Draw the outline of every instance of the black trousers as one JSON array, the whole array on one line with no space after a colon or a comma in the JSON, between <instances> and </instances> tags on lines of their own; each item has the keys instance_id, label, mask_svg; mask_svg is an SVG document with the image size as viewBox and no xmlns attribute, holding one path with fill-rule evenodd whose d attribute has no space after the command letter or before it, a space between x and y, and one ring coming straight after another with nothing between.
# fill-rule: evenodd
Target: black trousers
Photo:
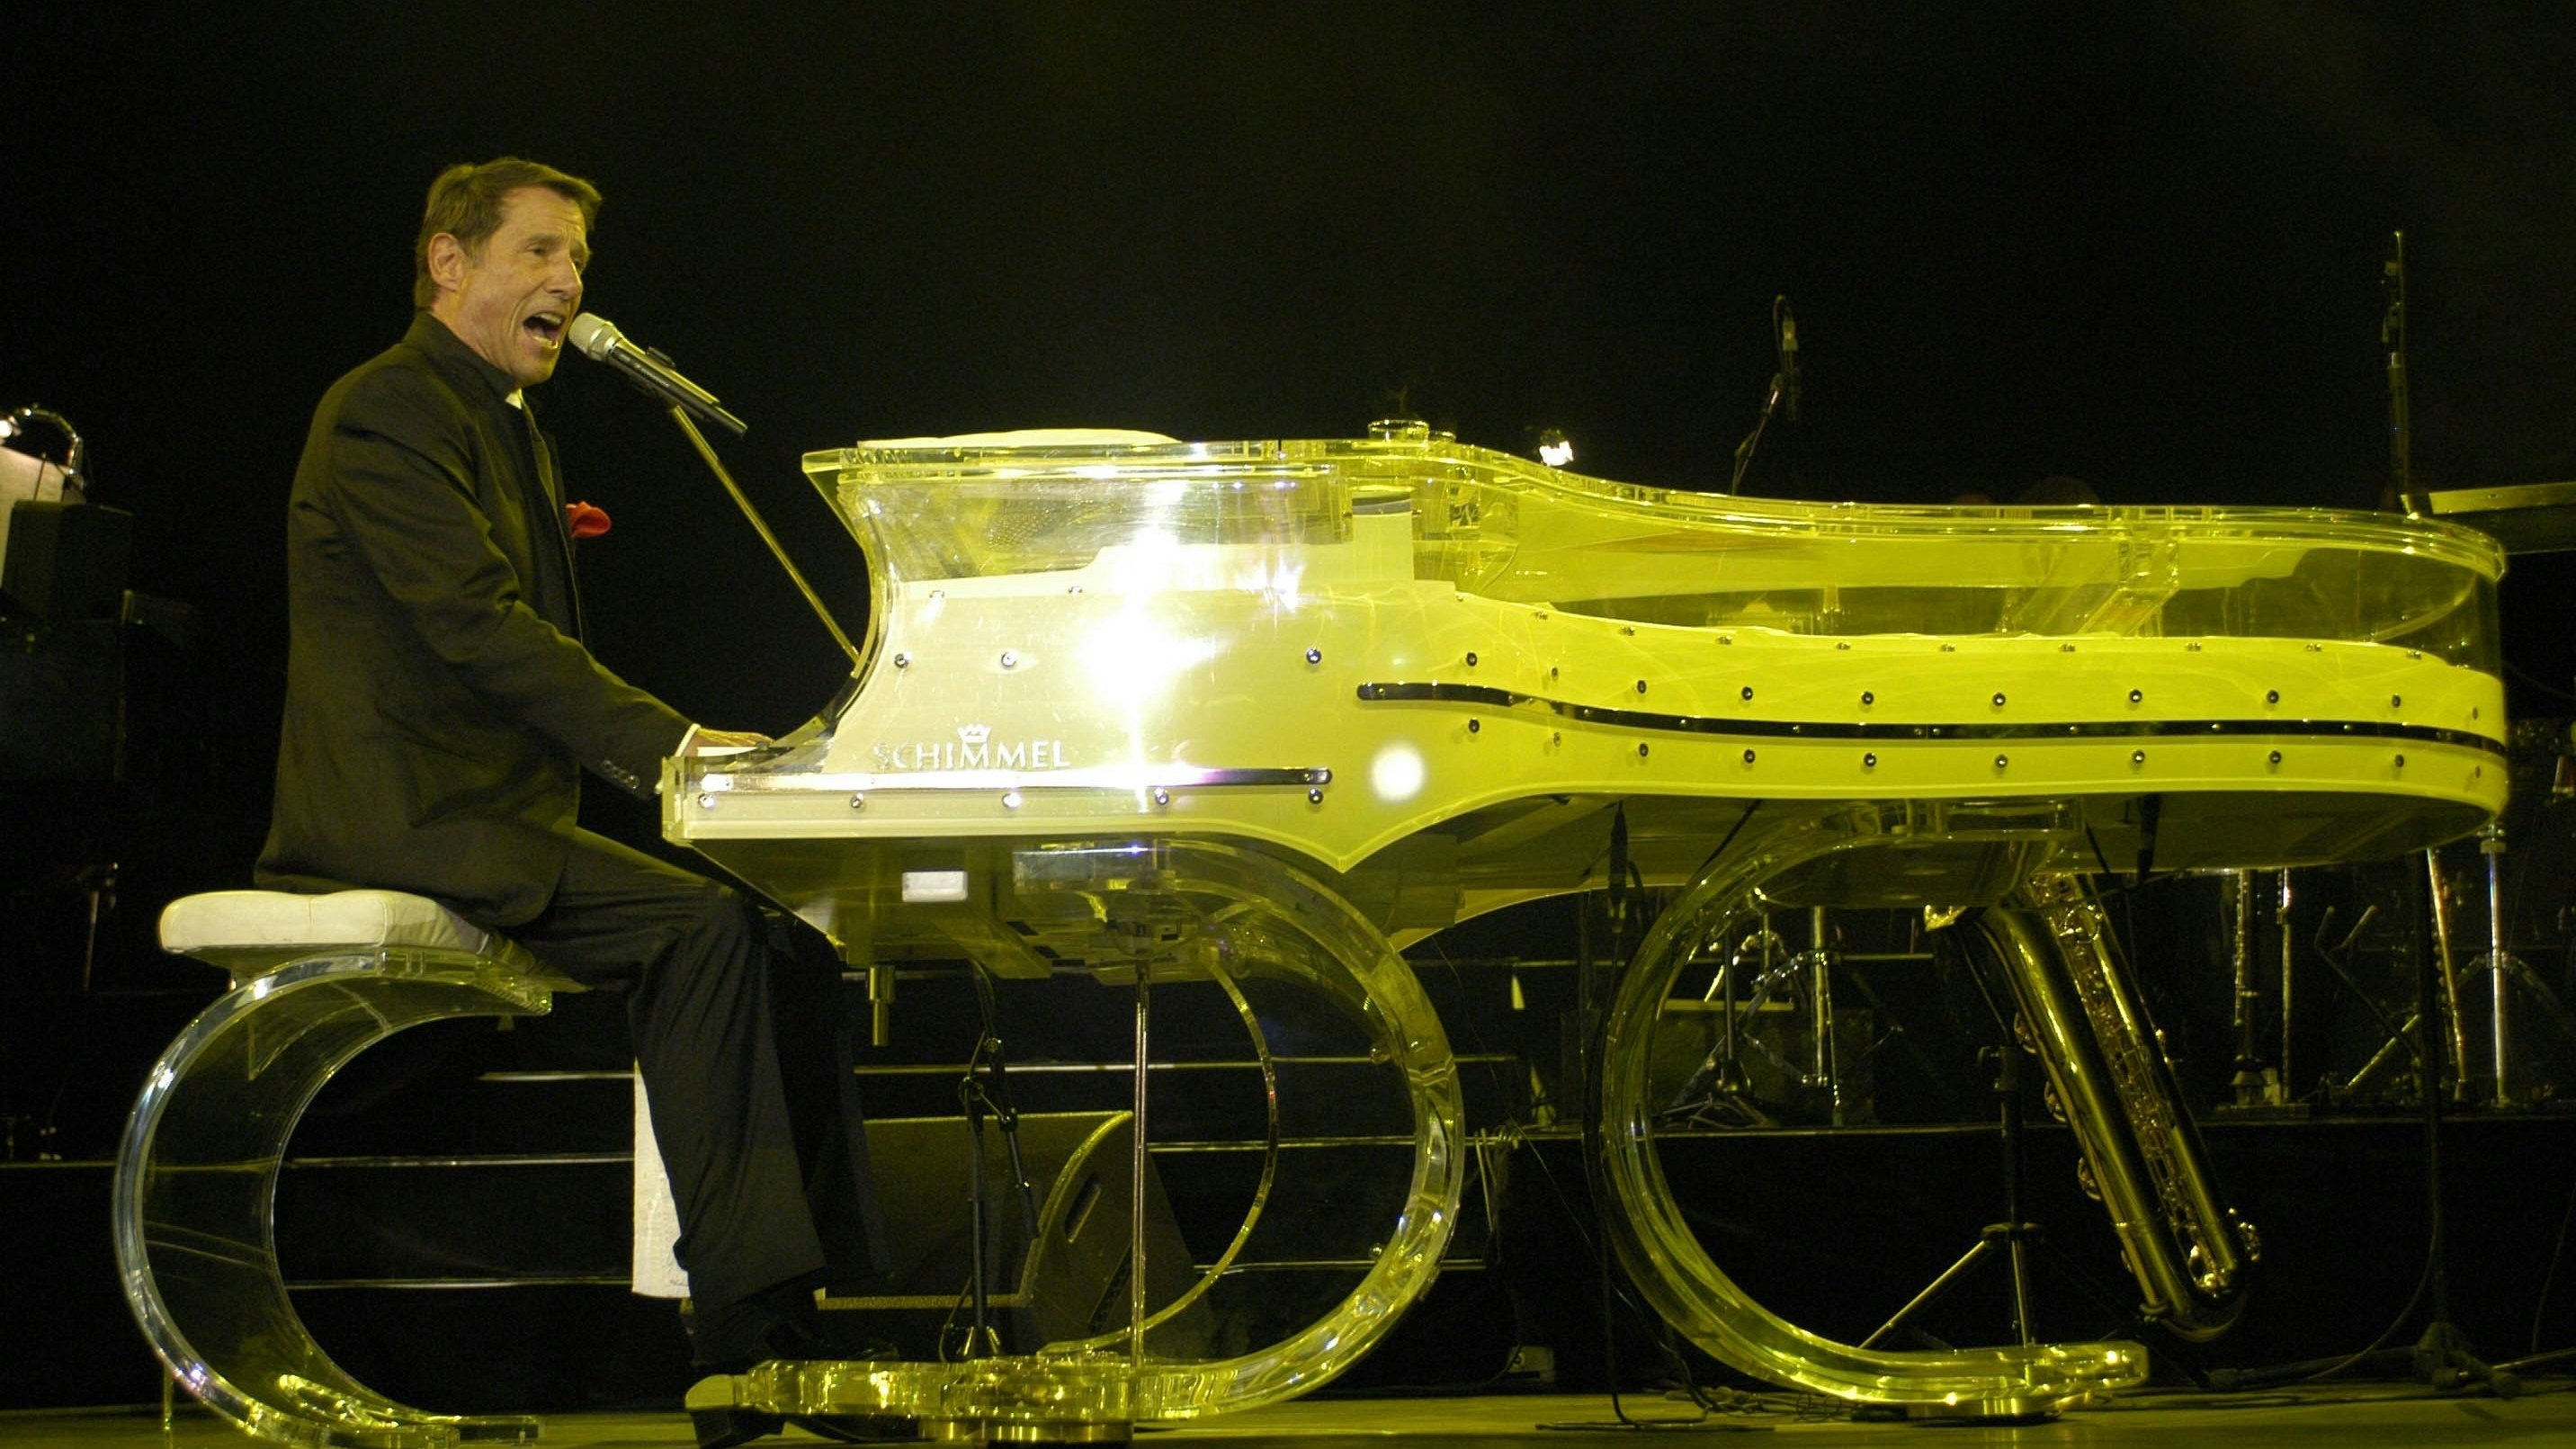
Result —
<instances>
[{"instance_id":1,"label":"black trousers","mask_svg":"<svg viewBox=\"0 0 2576 1449\"><path fill-rule=\"evenodd\" d=\"M729 888L587 831L579 832L550 905L537 917L506 932L544 963L587 985L625 991L632 1042L682 1228L677 1253L701 1309L738 1302L782 1283L865 1284L886 1261L881 1215L873 1193L836 956L820 933Z\"/></svg>"}]
</instances>

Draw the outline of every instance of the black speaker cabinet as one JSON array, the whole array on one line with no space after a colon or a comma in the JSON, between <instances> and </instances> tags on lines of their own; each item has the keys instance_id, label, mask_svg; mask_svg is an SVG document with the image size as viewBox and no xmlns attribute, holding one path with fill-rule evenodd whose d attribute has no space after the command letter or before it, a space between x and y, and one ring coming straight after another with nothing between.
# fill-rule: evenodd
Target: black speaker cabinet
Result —
<instances>
[{"instance_id":1,"label":"black speaker cabinet","mask_svg":"<svg viewBox=\"0 0 2576 1449\"><path fill-rule=\"evenodd\" d=\"M1119 1330L1129 1319L1130 1206L1133 1200L1131 1115L1125 1112L1024 1113L1018 1117L1018 1146L1035 1201L1037 1234L1032 1244L1002 1132L988 1121L983 1130L988 1324L1008 1354ZM918 1359L960 1356L971 1336L973 1239L969 1129L963 1118L896 1118L868 1123L869 1151L893 1260L885 1282L864 1295L824 1297L826 1312L866 1313L868 1332ZM1149 1159L1144 1179L1148 1311L1177 1300L1197 1278L1170 1204ZM1157 1355L1189 1355L1210 1338L1204 1306L1194 1305L1153 1334Z\"/></svg>"},{"instance_id":2,"label":"black speaker cabinet","mask_svg":"<svg viewBox=\"0 0 2576 1449\"><path fill-rule=\"evenodd\" d=\"M120 626L111 619L51 623L26 619L0 619L0 782L44 780L109 780L123 776L123 658Z\"/></svg>"},{"instance_id":3,"label":"black speaker cabinet","mask_svg":"<svg viewBox=\"0 0 2576 1449\"><path fill-rule=\"evenodd\" d=\"M128 578L133 517L121 510L88 504L20 501L8 505L5 556L0 556L0 593L11 610L45 620L111 619L117 617Z\"/></svg>"}]
</instances>

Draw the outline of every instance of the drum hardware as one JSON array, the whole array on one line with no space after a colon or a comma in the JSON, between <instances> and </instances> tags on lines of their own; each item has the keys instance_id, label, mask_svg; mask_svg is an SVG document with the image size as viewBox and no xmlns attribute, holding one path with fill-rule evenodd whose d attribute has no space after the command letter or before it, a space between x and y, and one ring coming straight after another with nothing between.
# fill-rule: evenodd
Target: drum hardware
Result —
<instances>
[{"instance_id":1,"label":"drum hardware","mask_svg":"<svg viewBox=\"0 0 2576 1449\"><path fill-rule=\"evenodd\" d=\"M2418 1092L2439 1092L2445 1088L2449 1062L2437 1062L2412 1047L2421 1018L2415 1009L2393 1020L2354 976L2350 965L2360 942L2380 908L2367 904L2339 943L2327 945L2337 912L2330 905L2320 918L2312 945L2320 960L2332 970L2355 1001L2372 1016L2384 1036L2380 1044L2359 1067L2339 1083L2329 1076L2323 1082L2326 1101L2355 1101L2397 1062L2414 1063ZM2426 850L2422 876L2410 870L2405 873L2407 889L2425 891L2433 946L2423 968L2436 979L2439 995L2436 1029L2450 1042L2449 1061L2459 1061L2467 1049L2457 1008L2456 973L2450 969L2449 922L2443 882L2433 850ZM2408 935L2409 952L2423 951L2421 936ZM2466 1100L2457 1083L2449 1084L2454 1096Z\"/></svg>"},{"instance_id":2,"label":"drum hardware","mask_svg":"<svg viewBox=\"0 0 2576 1449\"><path fill-rule=\"evenodd\" d=\"M2447 884L2441 873L2436 849L2425 849L2425 885L2435 950L2430 963L2438 966L2439 1001L2447 1014L2450 1053L2447 1073L2428 1051L2419 1058L2425 1067L2424 1089L2428 1096L2438 1094L2441 1082L2447 1077L2452 1099L2464 1103L2469 1099L2466 1077L2467 1047L2455 956L2453 950ZM2434 1004L2429 994L2418 1007L2429 1014Z\"/></svg>"},{"instance_id":3,"label":"drum hardware","mask_svg":"<svg viewBox=\"0 0 2576 1449\"><path fill-rule=\"evenodd\" d=\"M2414 1346L2354 1356L2326 1369L2333 1373L2371 1360L2405 1362L2430 1387L2448 1390L2482 1384L2500 1397L2512 1397L2521 1390L2518 1377L2477 1359L2449 1313L2442 1157L2442 1064L2437 1058L2444 1035L2434 1026L2444 992L2453 1006L2451 1042L2459 1046L2456 981L2451 974L2447 914L2441 902L2442 878L2428 849L2424 874L2406 873L2409 896L2420 892L2430 899L2410 902L2432 926L2433 949L2429 951L2420 931L2407 937L2416 981L2416 1009L2365 1066L2347 1083L2347 1089L2369 1077L2401 1046L2416 1060L2420 1105L2425 1132L2425 1183L2428 1241L2425 1273L2417 1302L2429 1302L2427 1325ZM2276 1379L2311 1376L2315 1366L2302 1364L2263 1374L2237 1374L2232 1387L2250 1387ZM2347 948L2358 938L2371 913L2367 908L2342 945ZM2341 964L2320 945L2321 954L2343 975Z\"/></svg>"},{"instance_id":4,"label":"drum hardware","mask_svg":"<svg viewBox=\"0 0 2576 1449\"><path fill-rule=\"evenodd\" d=\"M2511 1005L2511 990L2518 985L2526 994L2525 1008L2535 1008L2563 1045L2576 1045L2576 1019L2537 972L2509 950L2502 866L2507 834L2500 823L2492 823L2479 831L2479 849L2485 863L2489 925L2487 949L2469 962L2463 974L2472 979L2483 972L2488 977L2486 998L2491 1013L2486 1034L2491 1054L2485 1081L2489 1101L2496 1107L2535 1107L2555 1096L2559 1084L2548 1079L2550 1062L2511 1045L2513 1030L2533 1026L2530 1016ZM2463 1057L2459 1072L2464 1079L2470 1076L2474 1063ZM2473 984L2467 1000L2477 999ZM2526 1034L2523 1047L2532 1045Z\"/></svg>"},{"instance_id":5,"label":"drum hardware","mask_svg":"<svg viewBox=\"0 0 2576 1449\"><path fill-rule=\"evenodd\" d=\"M1813 1069L1810 1085L1820 1083L1827 1094L1831 1126L1845 1126L1844 1108L1835 1043L1835 1019L1831 981L1834 960L1826 909L1814 906L1809 910L1810 948L1805 963L1809 975L1814 1004Z\"/></svg>"},{"instance_id":6,"label":"drum hardware","mask_svg":"<svg viewBox=\"0 0 2576 1449\"><path fill-rule=\"evenodd\" d=\"M2508 968L2521 965L2507 954L2501 863L2505 850L2505 836L2501 821L2491 821L2479 832L2479 848L2486 867L2489 922L2489 949L2483 959L2490 976L2492 1062L2491 1083L2492 1100L2498 1107L2512 1104L2513 1095L2510 1081L2508 979ZM2468 1068L2465 1055L2460 1064L2464 1079ZM2470 970L2478 970L2478 961L2473 961Z\"/></svg>"},{"instance_id":7,"label":"drum hardware","mask_svg":"<svg viewBox=\"0 0 2576 1449\"><path fill-rule=\"evenodd\" d=\"M2414 946L2417 962L2417 1024L2412 1038L2426 1088L2420 1095L2425 1133L2425 1187L2429 1243L2425 1282L2431 1319L2410 1353L2414 1371L2431 1387L2448 1390L2483 1383L2500 1397L2512 1397L2520 1391L2519 1379L2509 1372L2498 1372L2472 1354L2465 1337L2452 1320L2449 1309L2442 1153L2442 1093L2432 1087L2440 1078L2435 1035L2429 1028L2436 1012L2434 959L2423 951L2419 937ZM2428 870L2418 888L2438 897L2441 883L2427 851ZM2458 1041L2457 993L2446 973L2442 985L2452 988L2454 1040ZM2446 934L2441 941L2440 963L2447 974L2450 959ZM2440 933L2444 925L2444 913L2436 905L2429 913ZM2465 1059L2455 1064L2465 1070Z\"/></svg>"},{"instance_id":8,"label":"drum hardware","mask_svg":"<svg viewBox=\"0 0 2576 1449\"><path fill-rule=\"evenodd\" d=\"M1762 1127L1781 1125L1770 1105L1763 1103L1745 1063L1745 1053L1755 1053L1791 1087L1819 1094L1829 1126L1848 1126L1832 974L1848 958L1832 946L1833 928L1827 908L1811 907L1806 910L1809 947L1793 951L1766 914L1730 948L1700 996L1700 1004L1720 1017L1715 1043L1660 1116L1665 1126ZM1768 1012L1799 1012L1807 1014L1810 1039L1801 1051L1743 1032L1745 1018ZM1921 953L1890 953L1877 959L1922 959ZM1864 1058L1885 1043L1870 1042Z\"/></svg>"},{"instance_id":9,"label":"drum hardware","mask_svg":"<svg viewBox=\"0 0 2576 1449\"><path fill-rule=\"evenodd\" d=\"M1765 917L1731 948L1701 996L1702 1003L1717 1006L1721 1020L1714 1046L1665 1111L1667 1121L1715 1126L1768 1127L1778 1122L1756 1097L1741 1054L1749 1047L1767 1057L1788 1076L1796 1073L1767 1040L1746 1038L1741 1028L1744 1015L1770 1009L1776 994L1788 983L1793 955ZM1738 1002L1738 984L1749 963L1754 969L1750 991Z\"/></svg>"},{"instance_id":10,"label":"drum hardware","mask_svg":"<svg viewBox=\"0 0 2576 1449\"><path fill-rule=\"evenodd\" d=\"M2330 904L2322 914L2311 947L2360 1005L2374 1017L2385 1036L2373 1055L2340 1084L2328 1076L2324 1083L2327 1100L2348 1099L2363 1090L2391 1061L2396 1060L2414 1033L2417 1017L2410 1012L2402 1021L2392 1021L2354 977L2348 962L2379 909L2376 904L2366 905L2340 942L2329 946L2326 942L2334 924L2336 911Z\"/></svg>"}]
</instances>

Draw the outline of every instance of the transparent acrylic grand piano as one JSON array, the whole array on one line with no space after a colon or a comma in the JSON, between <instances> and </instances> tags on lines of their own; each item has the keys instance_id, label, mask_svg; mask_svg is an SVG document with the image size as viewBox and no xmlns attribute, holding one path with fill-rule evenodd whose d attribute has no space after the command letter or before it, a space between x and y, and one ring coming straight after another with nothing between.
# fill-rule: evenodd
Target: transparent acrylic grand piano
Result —
<instances>
[{"instance_id":1,"label":"transparent acrylic grand piano","mask_svg":"<svg viewBox=\"0 0 2576 1449\"><path fill-rule=\"evenodd\" d=\"M2273 868L2400 854L2477 829L2506 798L2490 542L2462 529L2366 513L2219 508L1953 508L1802 504L1627 486L1551 470L1408 425L1360 439L1190 444L1138 435L1001 436L836 448L804 463L868 557L873 601L860 669L826 714L768 750L666 766L665 828L831 933L858 963L968 958L1000 977L1087 973L1135 1011L1141 1065L1155 991L1216 990L1236 1002L1265 1064L1264 1022L1292 1002L1375 1072L1334 1107L1393 1127L1412 1149L1378 1193L1300 1182L1273 1090L1270 1164L1239 1233L1178 1302L1136 1301L1110 1331L1014 1356L957 1362L764 1365L734 1382L736 1402L761 1411L904 1416L1007 1433L1096 1433L1241 1409L1308 1391L1349 1367L1429 1287L1460 1205L1464 1137L1451 1048L1398 950L1456 922L1535 897L1604 889L1615 869L1667 902L1623 972L1595 1051L1596 1173L1620 1262L1661 1315L1720 1360L1782 1385L1922 1414L2046 1414L2141 1381L2145 1352L2131 1342L2035 1343L1927 1352L1864 1348L1797 1327L1741 1290L1687 1225L1660 1160L1656 1039L1708 978L1707 948L1762 910L1882 905L1974 908L2112 1212L2147 1315L2190 1337L2223 1330L2241 1302L2256 1244L2219 1197L2085 879L2102 871ZM1262 1220L1289 1211L1345 1233L1354 1268L1311 1319L1217 1347L1170 1332L1185 1310L1250 1323Z\"/></svg>"}]
</instances>

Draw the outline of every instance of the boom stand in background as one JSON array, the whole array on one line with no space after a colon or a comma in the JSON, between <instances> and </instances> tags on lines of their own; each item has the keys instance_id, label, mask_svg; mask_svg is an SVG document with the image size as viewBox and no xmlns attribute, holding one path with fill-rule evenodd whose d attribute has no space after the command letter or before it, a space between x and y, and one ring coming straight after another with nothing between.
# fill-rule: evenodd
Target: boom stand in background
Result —
<instances>
[{"instance_id":1,"label":"boom stand in background","mask_svg":"<svg viewBox=\"0 0 2576 1449\"><path fill-rule=\"evenodd\" d=\"M992 983L981 964L970 966L981 1015L982 1033L958 1092L969 1135L969 1211L971 1215L971 1337L960 1358L992 1356L1001 1352L998 1333L990 1326L989 1303L993 1267L990 1242L990 1197L986 1172L985 1127L988 1119L998 1127L1005 1145L1011 1180L1022 1214L1024 1257L1039 1251L1038 1211L1021 1149L1018 1115L1011 1102L1006 1079L1004 1045L997 1031Z\"/></svg>"},{"instance_id":2,"label":"boom stand in background","mask_svg":"<svg viewBox=\"0 0 2576 1449\"><path fill-rule=\"evenodd\" d=\"M2004 1045L1982 1049L1979 1058L1996 1062L1994 1089L1999 1105L1999 1136L2005 1219L1982 1228L1978 1241L1895 1314L1860 1343L1863 1348L1877 1347L1964 1279L1984 1259L2000 1250L2006 1257L2011 1292L2014 1341L2022 1345L2033 1344L2026 1245L2036 1239L2039 1227L2025 1220L2023 1204L2024 1134L2020 1046L2008 1040Z\"/></svg>"},{"instance_id":3,"label":"boom stand in background","mask_svg":"<svg viewBox=\"0 0 2576 1449\"><path fill-rule=\"evenodd\" d=\"M2425 1171L2428 1241L2425 1279L2431 1319L2411 1351L2413 1370L2430 1387L2448 1390L2483 1384L2500 1397L2515 1397L2522 1387L2516 1374L2495 1369L2472 1354L2467 1339L2451 1318L2447 1287L2447 1255L2442 1158L2442 1040L2432 1025L2436 1019L2436 976L2433 953L2425 951L2421 928L2409 937L2417 962L2417 1017L2415 1032L2425 1139ZM2425 874L2410 887L2436 899L2441 887L2431 851L2427 851ZM2450 960L2446 930L2440 955L2446 969ZM2456 1021L2456 982L2444 981L2452 990ZM2466 1071L2465 1060L2452 1063L2456 1070Z\"/></svg>"}]
</instances>

